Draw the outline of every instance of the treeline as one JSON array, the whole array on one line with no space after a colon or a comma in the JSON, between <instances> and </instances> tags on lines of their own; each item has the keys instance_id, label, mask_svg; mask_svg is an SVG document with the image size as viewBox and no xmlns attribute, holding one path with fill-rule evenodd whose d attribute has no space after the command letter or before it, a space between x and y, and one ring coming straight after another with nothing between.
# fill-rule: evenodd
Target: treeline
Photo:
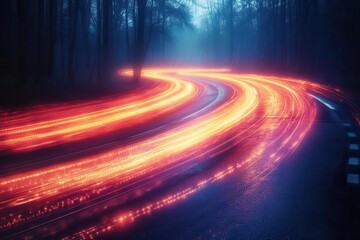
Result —
<instances>
[{"instance_id":1,"label":"treeline","mask_svg":"<svg viewBox=\"0 0 360 240\"><path fill-rule=\"evenodd\" d=\"M110 80L115 69L121 66L133 66L136 71L134 81L138 81L139 75L145 56L150 44L161 46L169 33L168 29L175 25L190 25L190 15L186 1L154 0L5 0L0 2L0 25L2 30L0 45L1 56L0 63L0 75L2 88L16 88L19 94L23 91L31 91L35 88L42 86L54 87L61 86L70 86L82 84L95 86L105 84Z\"/></svg>"},{"instance_id":2,"label":"treeline","mask_svg":"<svg viewBox=\"0 0 360 240\"><path fill-rule=\"evenodd\" d=\"M203 20L201 26L203 30L202 39L202 45L204 49L208 49L207 53L209 62L217 62L223 65L230 65L234 67L245 67L254 66L258 68L274 70L278 72L305 73L311 75L320 75L326 78L341 79L349 86L360 86L360 1L354 0L227 0L208 1L208 8L206 16Z\"/></svg>"},{"instance_id":3,"label":"treeline","mask_svg":"<svg viewBox=\"0 0 360 240\"><path fill-rule=\"evenodd\" d=\"M20 95L33 92L40 88L66 88L78 85L95 87L108 84L117 68L126 66L133 67L135 71L134 82L138 82L140 72L145 60L152 63L169 65L175 63L188 66L193 64L223 66L248 70L268 70L275 73L292 74L307 74L311 76L320 76L327 81L336 79L337 83L360 89L360 46L360 0L210 0L206 1L184 0L2 0L0 4L0 24L1 28L0 47L0 92Z\"/></svg>"}]
</instances>

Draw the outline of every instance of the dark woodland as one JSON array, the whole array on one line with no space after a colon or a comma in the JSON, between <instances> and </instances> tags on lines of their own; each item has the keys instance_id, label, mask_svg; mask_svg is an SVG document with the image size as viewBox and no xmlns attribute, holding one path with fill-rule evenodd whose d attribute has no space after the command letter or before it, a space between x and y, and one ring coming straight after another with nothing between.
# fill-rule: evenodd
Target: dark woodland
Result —
<instances>
[{"instance_id":1,"label":"dark woodland","mask_svg":"<svg viewBox=\"0 0 360 240\"><path fill-rule=\"evenodd\" d=\"M139 83L141 70L144 65L164 64L174 66L224 66L243 71L259 71L308 77L354 90L360 90L360 47L360 2L356 0L219 0L212 1L169 0L5 0L0 2L0 23L2 31L0 42L0 84L3 104L34 98L42 92L61 92L75 89L79 92L85 89L106 89L113 80L115 70L124 67L133 67L135 71L133 84ZM198 9L203 9L203 14L199 17ZM208 7L204 8L206 2Z\"/></svg>"}]
</instances>

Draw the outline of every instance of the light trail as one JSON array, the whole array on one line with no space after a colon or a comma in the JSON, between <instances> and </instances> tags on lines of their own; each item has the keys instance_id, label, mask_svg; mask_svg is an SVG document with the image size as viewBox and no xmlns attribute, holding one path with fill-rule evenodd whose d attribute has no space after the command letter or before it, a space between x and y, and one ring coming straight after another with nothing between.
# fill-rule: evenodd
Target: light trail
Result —
<instances>
[{"instance_id":1,"label":"light trail","mask_svg":"<svg viewBox=\"0 0 360 240\"><path fill-rule=\"evenodd\" d=\"M120 97L105 98L100 100L74 104L66 104L59 106L49 108L45 106L23 112L9 117L3 116L3 120L0 126L0 150L25 151L34 150L63 143L86 139L90 137L97 137L109 132L125 129L150 120L167 113L176 106L195 97L197 88L188 82L175 81L170 78L162 78L161 84L158 84L158 80L152 81L159 86L143 90L140 95L137 91Z\"/></svg>"},{"instance_id":2,"label":"light trail","mask_svg":"<svg viewBox=\"0 0 360 240\"><path fill-rule=\"evenodd\" d=\"M79 139L102 135L106 132L118 131L132 126L145 125L151 119L160 114L166 116L181 114L178 120L163 126L161 131L152 136L137 136L135 141L69 160L49 166L14 174L0 179L0 231L10 231L33 221L37 221L37 225L30 230L31 234L44 236L64 229L64 224L55 225L59 218L65 222L69 219L82 219L77 213L83 210L97 215L100 208L108 209L110 199L118 199L113 212L103 221L90 225L68 237L70 239L93 238L107 232L126 226L140 217L154 212L183 200L231 174L245 174L246 169L252 169L247 175L246 182L253 185L261 183L276 167L280 161L297 149L311 127L316 115L316 106L314 100L308 96L309 92L316 92L326 96L333 92L327 87L300 80L266 76L236 74L226 70L208 69L144 69L143 74L144 79L155 82L154 87L145 92L138 90L123 97L106 99L75 105L80 111L74 114L70 105L54 106L47 109L41 108L37 110L40 117L32 121L29 112L21 113L5 118L6 124L1 127L2 147L14 150L32 150ZM197 166L220 156L230 149L237 149L234 154L221 158L221 163L215 168L198 174L198 178L177 184L177 187L169 189L166 194L146 203L124 210L123 205L141 197L142 193L161 187L163 182L167 182ZM132 70L120 70L119 74L131 76ZM51 223L51 231L39 227ZM204 102L199 108L195 108L195 103ZM180 114L182 108L191 110ZM60 112L56 118L54 111ZM50 217L56 215L56 221Z\"/></svg>"}]
</instances>

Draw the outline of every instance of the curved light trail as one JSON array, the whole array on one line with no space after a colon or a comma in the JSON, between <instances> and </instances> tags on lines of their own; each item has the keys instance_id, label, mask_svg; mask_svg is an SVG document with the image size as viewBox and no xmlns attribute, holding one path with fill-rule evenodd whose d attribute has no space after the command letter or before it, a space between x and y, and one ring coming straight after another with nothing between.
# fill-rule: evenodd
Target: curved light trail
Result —
<instances>
[{"instance_id":1,"label":"curved light trail","mask_svg":"<svg viewBox=\"0 0 360 240\"><path fill-rule=\"evenodd\" d=\"M5 116L5 121L2 122L0 130L0 150L23 151L30 151L63 143L86 139L90 137L99 136L105 133L128 128L155 118L160 115L167 113L176 106L181 105L182 101L189 100L195 96L197 90L195 86L187 82L174 81L172 78L162 78L160 84L153 88L143 90L140 95L138 92L129 93L124 96L107 98L100 100L74 104L66 104L49 108L46 106L33 109L9 117Z\"/></svg>"},{"instance_id":2,"label":"curved light trail","mask_svg":"<svg viewBox=\"0 0 360 240\"><path fill-rule=\"evenodd\" d=\"M266 76L236 74L224 69L145 69L142 77L153 84L147 89L139 89L120 97L105 98L101 100L59 106L41 107L10 115L3 114L4 122L0 130L0 148L15 151L29 151L78 140L86 141L90 138L118 132L131 127L143 126L160 116L173 119L154 129L149 125L150 135L137 134L131 137L131 141L125 141L109 148L100 148L97 152L68 159L64 162L11 174L0 179L0 230L8 233L10 237L21 236L44 236L63 231L70 222L86 220L85 212L92 216L101 215L101 211L111 211L105 220L87 225L65 238L72 239L83 239L92 238L127 225L138 218L187 198L209 185L231 174L244 174L247 184L256 185L263 181L276 167L280 161L296 150L310 129L316 116L316 104L308 93L313 92L323 95L331 95L334 91L329 87L300 80ZM216 166L197 174L197 177L179 183L154 199L144 200L130 207L126 206L135 199L141 199L144 194L163 187L163 183L170 182L194 168L210 161L220 162ZM131 76L132 70L119 70L120 75ZM232 148L234 154L224 154Z\"/></svg>"}]
</instances>

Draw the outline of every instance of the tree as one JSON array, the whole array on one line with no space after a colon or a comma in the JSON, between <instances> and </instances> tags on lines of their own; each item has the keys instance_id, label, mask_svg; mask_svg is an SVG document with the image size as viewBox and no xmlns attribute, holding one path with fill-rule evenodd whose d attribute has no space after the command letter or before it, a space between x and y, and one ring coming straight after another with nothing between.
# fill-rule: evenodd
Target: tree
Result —
<instances>
[{"instance_id":1,"label":"tree","mask_svg":"<svg viewBox=\"0 0 360 240\"><path fill-rule=\"evenodd\" d=\"M135 36L135 40L133 70L133 77L134 83L138 83L140 81L141 73L143 67L145 54L145 28L146 12L147 0L137 0L137 16Z\"/></svg>"}]
</instances>

